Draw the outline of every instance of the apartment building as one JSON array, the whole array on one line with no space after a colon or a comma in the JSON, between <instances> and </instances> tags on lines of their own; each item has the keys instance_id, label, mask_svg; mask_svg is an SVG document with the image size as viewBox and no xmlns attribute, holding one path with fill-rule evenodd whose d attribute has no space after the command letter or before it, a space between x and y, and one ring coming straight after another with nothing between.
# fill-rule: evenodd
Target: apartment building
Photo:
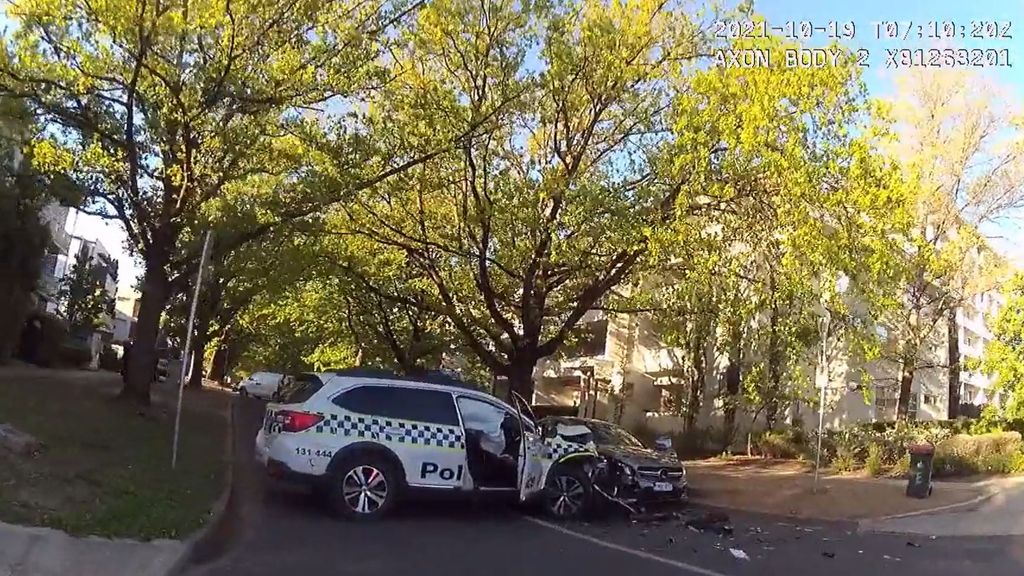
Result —
<instances>
[{"instance_id":1,"label":"apartment building","mask_svg":"<svg viewBox=\"0 0 1024 576\"><path fill-rule=\"evenodd\" d=\"M957 311L958 336L960 344L961 365L966 365L968 360L979 360L994 337L988 324L1006 305L1006 297L995 290L976 295L969 304ZM999 400L992 392L993 382L988 375L974 371L964 370L961 375L961 401L968 404L980 405Z\"/></svg>"},{"instance_id":2,"label":"apartment building","mask_svg":"<svg viewBox=\"0 0 1024 576\"><path fill-rule=\"evenodd\" d=\"M139 309L141 302L141 295L136 290L131 290L124 294L117 294L115 305L115 315L112 341L121 344L131 341L135 336L135 331Z\"/></svg>"},{"instance_id":3,"label":"apartment building","mask_svg":"<svg viewBox=\"0 0 1024 576\"><path fill-rule=\"evenodd\" d=\"M579 415L614 420L627 425L643 420L656 429L675 430L685 427L682 418L672 415L671 405L688 386L683 369L682 350L662 344L648 316L635 314L606 315L601 312L590 312L583 320L584 342L558 359L544 359L535 370L535 403L575 406ZM812 363L807 364L808 398L818 397L812 382L826 382L826 427L835 428L851 423L895 420L899 389L900 365L886 359L861 364L840 352L829 357L826 372ZM911 420L944 420L948 413L948 325L940 321L920 355L926 360L915 370L908 410ZM1006 300L996 291L984 292L956 312L956 333L962 360L980 357L992 336L988 324ZM720 391L724 389L727 358L710 343L704 351L705 372L696 424L703 427L721 425L723 410ZM980 405L995 401L988 376L961 369L961 402ZM791 405L785 417L817 425L816 401ZM740 411L736 420L741 429L761 425ZM878 335L884 343L890 336L884 329L878 327Z\"/></svg>"},{"instance_id":4,"label":"apartment building","mask_svg":"<svg viewBox=\"0 0 1024 576\"><path fill-rule=\"evenodd\" d=\"M58 271L61 260L66 260L71 249L71 236L67 233L65 226L70 208L51 201L40 213L40 220L48 228L50 240L44 255L39 280L36 287L37 309L52 313L57 311L56 293L59 285L60 275Z\"/></svg>"}]
</instances>

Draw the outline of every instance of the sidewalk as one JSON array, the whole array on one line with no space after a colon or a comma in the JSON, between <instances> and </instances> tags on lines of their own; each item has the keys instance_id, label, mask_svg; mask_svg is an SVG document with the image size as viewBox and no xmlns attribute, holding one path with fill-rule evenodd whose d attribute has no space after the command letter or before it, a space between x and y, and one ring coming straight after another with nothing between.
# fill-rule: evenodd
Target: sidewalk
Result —
<instances>
[{"instance_id":1,"label":"sidewalk","mask_svg":"<svg viewBox=\"0 0 1024 576\"><path fill-rule=\"evenodd\" d=\"M906 481L901 479L870 478L847 476L824 475L820 478L818 492L814 492L814 476L807 462L739 458L732 460L711 460L687 462L687 471L693 499L698 502L718 507L739 509L783 516L829 520L861 520L886 517L899 514L921 513L932 509L963 505L978 501L991 493L985 482L941 482L935 484L932 496L926 499L909 498L905 496Z\"/></svg>"},{"instance_id":2,"label":"sidewalk","mask_svg":"<svg viewBox=\"0 0 1024 576\"><path fill-rule=\"evenodd\" d=\"M937 536L979 536L1024 535L1024 477L1013 477L996 479L983 483L991 492L991 497L983 502L964 510L959 510L884 520L872 520L861 522L859 531L910 533Z\"/></svg>"}]
</instances>

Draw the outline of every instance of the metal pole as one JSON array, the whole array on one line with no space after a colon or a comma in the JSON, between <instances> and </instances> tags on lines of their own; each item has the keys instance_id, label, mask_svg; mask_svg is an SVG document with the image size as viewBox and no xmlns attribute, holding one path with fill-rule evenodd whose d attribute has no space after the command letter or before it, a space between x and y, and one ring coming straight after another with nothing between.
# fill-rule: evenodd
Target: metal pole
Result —
<instances>
[{"instance_id":1,"label":"metal pole","mask_svg":"<svg viewBox=\"0 0 1024 576\"><path fill-rule=\"evenodd\" d=\"M185 347L182 356L182 363L188 362L189 354L191 347L191 340L198 300L202 282L203 272L208 254L212 232L208 231L205 236L199 268L197 274L196 283L188 320ZM172 458L172 469L176 468L179 439L180 421L183 394L185 379L184 364L179 371L179 386L173 439Z\"/></svg>"},{"instance_id":2,"label":"metal pole","mask_svg":"<svg viewBox=\"0 0 1024 576\"><path fill-rule=\"evenodd\" d=\"M822 380L820 385L819 408L819 420L817 444L815 470L813 487L812 492L816 494L818 490L823 430L825 395L825 390L828 379L827 356L827 336L830 319L828 311L826 311L823 323L821 350L821 358Z\"/></svg>"}]
</instances>

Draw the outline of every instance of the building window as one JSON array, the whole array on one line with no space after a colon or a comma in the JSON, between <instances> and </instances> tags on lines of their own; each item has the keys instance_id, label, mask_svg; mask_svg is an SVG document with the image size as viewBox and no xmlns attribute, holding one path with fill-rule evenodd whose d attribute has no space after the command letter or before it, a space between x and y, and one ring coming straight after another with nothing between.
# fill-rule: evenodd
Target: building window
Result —
<instances>
[{"instance_id":1,"label":"building window","mask_svg":"<svg viewBox=\"0 0 1024 576\"><path fill-rule=\"evenodd\" d=\"M875 403L876 419L881 419L894 418L896 411L898 398L895 387L889 386L880 386L875 388Z\"/></svg>"},{"instance_id":2,"label":"building window","mask_svg":"<svg viewBox=\"0 0 1024 576\"><path fill-rule=\"evenodd\" d=\"M929 394L924 394L923 401L926 406L939 406L939 399L937 395Z\"/></svg>"},{"instance_id":3,"label":"building window","mask_svg":"<svg viewBox=\"0 0 1024 576\"><path fill-rule=\"evenodd\" d=\"M588 323L584 328L585 332L581 349L581 355L586 357L593 356L603 356L606 352L606 348L608 328L608 319Z\"/></svg>"},{"instance_id":4,"label":"building window","mask_svg":"<svg viewBox=\"0 0 1024 576\"><path fill-rule=\"evenodd\" d=\"M908 420L917 420L917 415L919 407L919 403L920 397L918 393L912 392L909 398L908 407Z\"/></svg>"}]
</instances>

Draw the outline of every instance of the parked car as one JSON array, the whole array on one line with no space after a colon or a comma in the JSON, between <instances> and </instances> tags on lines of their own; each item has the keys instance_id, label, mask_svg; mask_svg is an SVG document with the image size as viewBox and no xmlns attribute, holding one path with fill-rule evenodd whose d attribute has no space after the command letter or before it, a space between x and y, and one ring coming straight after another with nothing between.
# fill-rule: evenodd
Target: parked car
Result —
<instances>
[{"instance_id":1,"label":"parked car","mask_svg":"<svg viewBox=\"0 0 1024 576\"><path fill-rule=\"evenodd\" d=\"M622 427L605 421L572 417L554 416L540 420L539 424L542 428L557 424L584 427L588 430L606 469L605 474L595 480L599 488L607 492L608 496L628 504L647 504L685 500L687 496L687 482L685 468L670 445L661 450L645 447L642 442Z\"/></svg>"},{"instance_id":2,"label":"parked car","mask_svg":"<svg viewBox=\"0 0 1024 576\"><path fill-rule=\"evenodd\" d=\"M387 514L400 499L440 490L465 496L480 493L516 495L521 501L540 499L548 512L557 517L576 517L588 511L592 497L592 478L598 458L593 442L578 442L578 435L590 433L584 428L557 424L539 435L524 401L516 399L516 407L468 386L428 376L409 378L373 371L350 369L335 372L300 374L266 408L263 426L256 438L256 454L272 478L309 484L326 497L331 508L341 516L356 519L371 519Z\"/></svg>"},{"instance_id":3,"label":"parked car","mask_svg":"<svg viewBox=\"0 0 1024 576\"><path fill-rule=\"evenodd\" d=\"M251 396L267 400L271 399L280 386L284 378L284 374L269 372L256 372L240 382L238 388L240 396Z\"/></svg>"}]
</instances>

